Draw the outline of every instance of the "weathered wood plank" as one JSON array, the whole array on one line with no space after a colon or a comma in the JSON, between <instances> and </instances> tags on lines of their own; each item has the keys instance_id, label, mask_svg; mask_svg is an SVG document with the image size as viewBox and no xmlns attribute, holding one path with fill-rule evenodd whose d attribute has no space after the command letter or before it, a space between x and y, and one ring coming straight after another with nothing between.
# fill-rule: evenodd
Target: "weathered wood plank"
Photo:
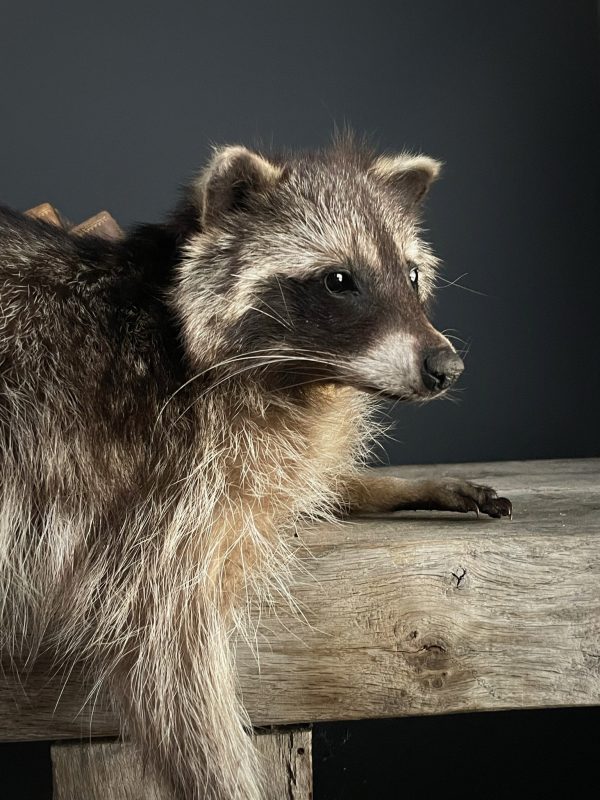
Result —
<instances>
[{"instance_id":1,"label":"weathered wood plank","mask_svg":"<svg viewBox=\"0 0 600 800\"><path fill-rule=\"evenodd\" d=\"M259 663L246 645L239 646L238 661L244 700L256 725L496 709L600 704L600 460L582 460L402 468L398 474L409 477L440 472L482 479L513 499L515 515L512 522L424 512L371 517L335 528L323 527L304 535L299 543L305 572L299 575L294 589L307 620L296 619L283 605L264 615L257 636ZM9 679L0 687L0 739L52 738L115 734L116 721L100 702L95 705L92 724L88 709L79 715L84 690L73 678L54 713L58 687L37 674L32 677L30 705L15 702L19 691Z\"/></svg>"},{"instance_id":2,"label":"weathered wood plank","mask_svg":"<svg viewBox=\"0 0 600 800\"><path fill-rule=\"evenodd\" d=\"M312 800L312 731L308 728L278 729L271 733L262 732L255 737L256 746L261 754L265 772L268 777L268 796L265 800Z\"/></svg>"},{"instance_id":3,"label":"weathered wood plank","mask_svg":"<svg viewBox=\"0 0 600 800\"><path fill-rule=\"evenodd\" d=\"M142 762L133 748L129 745L116 742L96 742L94 743L70 743L54 745L51 749L53 780L53 800L173 800L171 794L158 785L151 774L143 768Z\"/></svg>"},{"instance_id":4,"label":"weathered wood plank","mask_svg":"<svg viewBox=\"0 0 600 800\"><path fill-rule=\"evenodd\" d=\"M170 792L160 785L144 767L135 749L126 742L63 743L52 745L53 800L143 800L174 800ZM279 729L269 733L262 732L254 738L261 755L265 774L268 780L268 793L264 800L309 800L312 796L312 736L309 728L297 729Z\"/></svg>"}]
</instances>

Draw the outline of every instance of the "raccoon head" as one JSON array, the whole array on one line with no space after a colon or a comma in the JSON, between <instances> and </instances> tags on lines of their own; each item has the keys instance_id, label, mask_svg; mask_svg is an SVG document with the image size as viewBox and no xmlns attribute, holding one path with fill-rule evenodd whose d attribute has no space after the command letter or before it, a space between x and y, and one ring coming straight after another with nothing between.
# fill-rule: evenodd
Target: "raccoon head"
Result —
<instances>
[{"instance_id":1,"label":"raccoon head","mask_svg":"<svg viewBox=\"0 0 600 800\"><path fill-rule=\"evenodd\" d=\"M429 157L412 155L380 156L346 141L311 155L270 158L237 145L219 149L190 190L199 221L197 231L187 239L178 269L174 300L189 357L196 368L257 375L281 389L317 381L338 382L406 400L427 398L448 388L461 373L464 365L449 341L429 323L427 312L437 260L419 235L419 207L441 165Z\"/></svg>"}]
</instances>

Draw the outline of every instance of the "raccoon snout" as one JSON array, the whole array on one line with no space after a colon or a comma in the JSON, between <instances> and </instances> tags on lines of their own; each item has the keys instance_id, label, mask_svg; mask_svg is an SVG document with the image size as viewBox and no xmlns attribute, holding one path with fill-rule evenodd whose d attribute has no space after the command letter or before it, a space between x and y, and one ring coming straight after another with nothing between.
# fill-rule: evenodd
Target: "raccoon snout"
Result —
<instances>
[{"instance_id":1,"label":"raccoon snout","mask_svg":"<svg viewBox=\"0 0 600 800\"><path fill-rule=\"evenodd\" d=\"M424 355L421 372L423 382L430 391L441 391L451 386L458 378L464 370L464 364L461 358L452 350L448 346L439 348L427 350Z\"/></svg>"}]
</instances>

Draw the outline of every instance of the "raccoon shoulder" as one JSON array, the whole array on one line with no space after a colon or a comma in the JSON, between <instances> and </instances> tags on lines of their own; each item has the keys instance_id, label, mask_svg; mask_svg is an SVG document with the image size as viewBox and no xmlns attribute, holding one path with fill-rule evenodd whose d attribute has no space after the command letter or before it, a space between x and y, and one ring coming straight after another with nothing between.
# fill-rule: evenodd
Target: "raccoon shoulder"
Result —
<instances>
[{"instance_id":1,"label":"raccoon shoulder","mask_svg":"<svg viewBox=\"0 0 600 800\"><path fill-rule=\"evenodd\" d=\"M168 349L171 357L178 346L161 290L169 282L169 266L165 262L165 253L173 251L172 236L160 226L143 226L121 241L113 242L90 235L76 237L63 230L5 207L0 207L0 347L5 357L4 363L31 363L36 359L47 357L56 362L60 353L69 354L70 362L93 352L95 359L102 358L107 364L117 356L140 356L148 361L160 359ZM83 362L75 369L87 369Z\"/></svg>"},{"instance_id":2,"label":"raccoon shoulder","mask_svg":"<svg viewBox=\"0 0 600 800\"><path fill-rule=\"evenodd\" d=\"M0 207L0 274L3 286L2 299L6 299L6 292L12 290L27 289L29 293L34 292L54 291L64 298L69 292L84 285L80 280L97 273L108 274L118 248L112 243L93 236L73 237L65 230L40 220L31 218L7 207Z\"/></svg>"}]
</instances>

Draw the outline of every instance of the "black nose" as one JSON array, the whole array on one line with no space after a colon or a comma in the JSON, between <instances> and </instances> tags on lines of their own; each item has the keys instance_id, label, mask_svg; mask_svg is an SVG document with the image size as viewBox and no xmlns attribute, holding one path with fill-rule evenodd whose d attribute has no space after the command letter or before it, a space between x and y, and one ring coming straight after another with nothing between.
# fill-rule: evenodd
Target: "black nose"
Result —
<instances>
[{"instance_id":1,"label":"black nose","mask_svg":"<svg viewBox=\"0 0 600 800\"><path fill-rule=\"evenodd\" d=\"M464 367L463 361L454 351L447 347L443 347L426 351L423 362L422 373L422 378L425 385L430 391L440 391L446 389L454 383L463 371Z\"/></svg>"}]
</instances>

